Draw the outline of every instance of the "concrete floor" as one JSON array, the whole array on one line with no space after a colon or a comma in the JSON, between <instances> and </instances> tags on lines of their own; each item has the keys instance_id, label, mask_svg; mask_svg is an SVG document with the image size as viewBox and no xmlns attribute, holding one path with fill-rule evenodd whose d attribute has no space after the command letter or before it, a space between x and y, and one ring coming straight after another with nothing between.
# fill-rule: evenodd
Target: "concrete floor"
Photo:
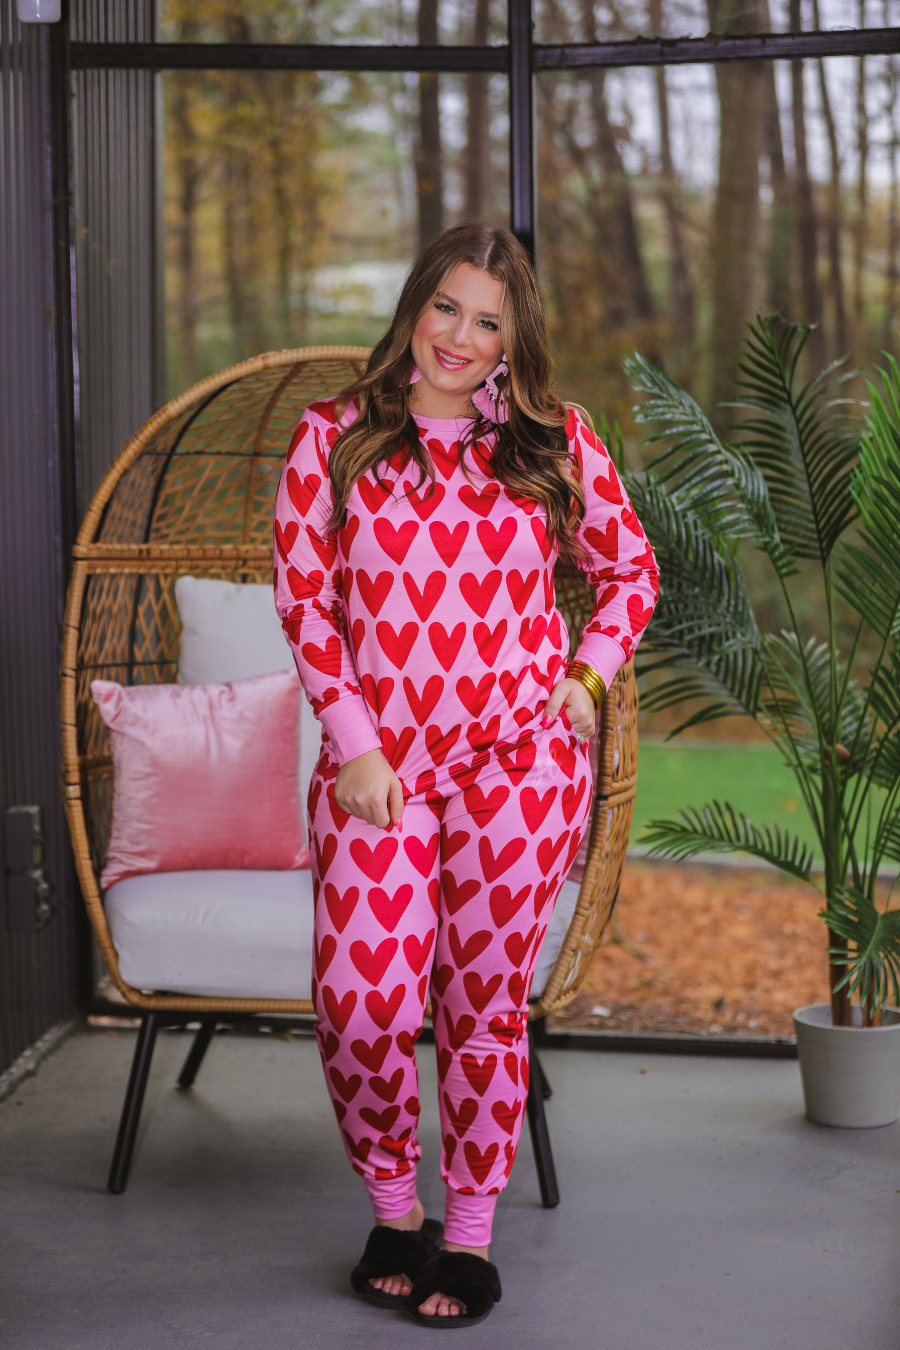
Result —
<instances>
[{"instance_id":1,"label":"concrete floor","mask_svg":"<svg viewBox=\"0 0 900 1350\"><path fill-rule=\"evenodd\" d=\"M590 1350L827 1350L897 1350L900 1340L898 1127L856 1132L817 1128L802 1119L797 1063L550 1050L543 1057L555 1091L549 1114L563 1199L557 1211L541 1210L527 1133L495 1223L492 1257L501 1269L505 1297L486 1323L468 1332L468 1343L513 1350L562 1346ZM352 1295L347 1279L371 1222L367 1196L344 1160L312 1041L223 1036L214 1042L193 1092L179 1093L172 1084L189 1042L184 1034L161 1033L129 1190L114 1198L103 1189L134 1037L131 1032L87 1031L74 1036L0 1108L0 1340L5 1350L228 1350L423 1346L428 1335L401 1314L374 1310ZM432 1050L419 1053L424 1102L420 1193L429 1213L440 1214L442 1190L434 1165L438 1135Z\"/></svg>"}]
</instances>

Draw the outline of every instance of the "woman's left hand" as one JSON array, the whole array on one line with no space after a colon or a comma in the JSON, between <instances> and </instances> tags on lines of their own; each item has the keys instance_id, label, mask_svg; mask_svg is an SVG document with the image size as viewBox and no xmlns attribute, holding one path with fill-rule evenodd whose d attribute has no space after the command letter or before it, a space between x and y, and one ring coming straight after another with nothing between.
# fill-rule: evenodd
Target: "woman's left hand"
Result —
<instances>
[{"instance_id":1,"label":"woman's left hand","mask_svg":"<svg viewBox=\"0 0 900 1350\"><path fill-rule=\"evenodd\" d=\"M593 734L595 727L595 708L593 698L585 686L579 680L564 678L555 685L545 708L541 727L547 730L564 708L573 733L583 738Z\"/></svg>"}]
</instances>

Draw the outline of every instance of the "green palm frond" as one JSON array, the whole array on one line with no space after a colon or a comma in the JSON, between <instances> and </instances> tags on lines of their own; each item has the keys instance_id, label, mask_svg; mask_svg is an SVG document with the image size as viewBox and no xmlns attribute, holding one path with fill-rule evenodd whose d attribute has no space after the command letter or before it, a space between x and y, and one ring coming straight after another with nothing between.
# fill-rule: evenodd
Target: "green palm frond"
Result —
<instances>
[{"instance_id":1,"label":"green palm frond","mask_svg":"<svg viewBox=\"0 0 900 1350\"><path fill-rule=\"evenodd\" d=\"M639 842L649 845L651 855L685 860L706 852L728 853L744 852L770 863L789 874L805 881L809 880L814 859L810 848L798 838L775 827L758 827L743 814L738 814L730 804L714 801L699 809L690 808L679 813L680 820L651 820L647 824Z\"/></svg>"},{"instance_id":2,"label":"green palm frond","mask_svg":"<svg viewBox=\"0 0 900 1350\"><path fill-rule=\"evenodd\" d=\"M605 414L601 414L599 437L610 456L616 469L621 476L625 471L625 450L623 437L620 424L616 421L610 424ZM594 430L593 425L591 421L591 429Z\"/></svg>"},{"instance_id":3,"label":"green palm frond","mask_svg":"<svg viewBox=\"0 0 900 1350\"><path fill-rule=\"evenodd\" d=\"M833 948L831 953L846 964L846 971L838 987L846 987L851 995L860 993L861 1000L873 1009L888 1001L891 992L895 1002L900 1002L900 910L879 911L870 896L853 887L842 887L831 897L827 909L819 916L826 920L830 930L848 942L848 948Z\"/></svg>"},{"instance_id":4,"label":"green palm frond","mask_svg":"<svg viewBox=\"0 0 900 1350\"><path fill-rule=\"evenodd\" d=\"M839 536L856 515L850 481L858 452L859 434L848 414L851 401L838 395L840 389L856 372L837 373L845 360L834 362L803 387L798 386L798 364L810 331L807 325L785 323L779 316L769 316L749 325L744 356L739 363L738 400L725 406L751 410L758 415L739 424L743 448L750 452L765 477L782 540L800 557L826 563Z\"/></svg>"}]
</instances>

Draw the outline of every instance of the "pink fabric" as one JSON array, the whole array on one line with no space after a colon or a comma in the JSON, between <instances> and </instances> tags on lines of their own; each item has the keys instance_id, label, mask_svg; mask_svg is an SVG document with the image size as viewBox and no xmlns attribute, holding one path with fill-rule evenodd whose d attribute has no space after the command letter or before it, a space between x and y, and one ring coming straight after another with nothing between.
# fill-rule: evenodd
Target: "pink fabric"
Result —
<instances>
[{"instance_id":1,"label":"pink fabric","mask_svg":"<svg viewBox=\"0 0 900 1350\"><path fill-rule=\"evenodd\" d=\"M416 471L386 466L380 486L369 472L350 491L347 524L335 537L324 538L332 501L327 474L329 448L339 436L332 399L309 407L292 441L276 499L276 604L309 698L338 763L380 747L411 790L423 775L450 774L479 755L499 756L535 735L548 694L565 669L569 638L554 598L553 569L557 555L547 536L544 513L532 500L511 496L490 473L490 437L467 454L466 474L459 462L458 441L467 423L419 417L416 423L436 466L435 492L416 491ZM652 551L605 450L572 411L567 426L573 463L581 472L587 510L578 534L589 559L585 569L597 592L597 605L577 651L609 684L622 663L630 657L655 605L658 573Z\"/></svg>"},{"instance_id":2,"label":"pink fabric","mask_svg":"<svg viewBox=\"0 0 900 1350\"><path fill-rule=\"evenodd\" d=\"M556 727L537 736L522 764L497 767L407 799L400 831L379 829L342 812L333 797L337 765L324 754L313 778L309 799L316 906L313 994L326 1079L351 1163L370 1187L376 1216L390 1218L409 1211L415 1192L409 1178L421 1155L416 1133L419 1105L414 1047L431 983L438 1071L442 1146L441 1175L449 1187L445 1237L463 1245L488 1246L494 1203L510 1175L523 1118L528 1086L527 1000L534 966L561 885L580 843L593 794L587 748ZM395 1203L384 1188L392 1179L398 1187Z\"/></svg>"},{"instance_id":3,"label":"pink fabric","mask_svg":"<svg viewBox=\"0 0 900 1350\"><path fill-rule=\"evenodd\" d=\"M115 778L112 827L101 885L106 888L125 878L144 873L223 868L285 870L308 866L309 855L303 843L298 784L299 684L292 670L219 685L123 687L103 680L92 681L91 690L101 716L109 731Z\"/></svg>"}]
</instances>

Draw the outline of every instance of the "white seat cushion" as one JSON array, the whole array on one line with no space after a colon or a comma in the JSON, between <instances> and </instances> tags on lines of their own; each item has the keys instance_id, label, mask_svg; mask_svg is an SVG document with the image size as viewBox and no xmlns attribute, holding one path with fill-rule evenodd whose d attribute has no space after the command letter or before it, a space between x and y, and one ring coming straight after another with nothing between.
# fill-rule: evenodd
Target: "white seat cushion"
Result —
<instances>
[{"instance_id":1,"label":"white seat cushion","mask_svg":"<svg viewBox=\"0 0 900 1350\"><path fill-rule=\"evenodd\" d=\"M297 999L310 997L313 933L313 897L310 871L265 871L223 870L158 873L129 878L108 889L105 907L123 978L134 988L212 997ZM533 995L543 990L558 955L577 902L579 886L570 880L563 886L536 965Z\"/></svg>"},{"instance_id":2,"label":"white seat cushion","mask_svg":"<svg viewBox=\"0 0 900 1350\"><path fill-rule=\"evenodd\" d=\"M310 997L313 935L313 897L310 871L282 871L217 870L148 874L122 880L106 893L106 911L123 978L135 988L214 997L299 999Z\"/></svg>"}]
</instances>

